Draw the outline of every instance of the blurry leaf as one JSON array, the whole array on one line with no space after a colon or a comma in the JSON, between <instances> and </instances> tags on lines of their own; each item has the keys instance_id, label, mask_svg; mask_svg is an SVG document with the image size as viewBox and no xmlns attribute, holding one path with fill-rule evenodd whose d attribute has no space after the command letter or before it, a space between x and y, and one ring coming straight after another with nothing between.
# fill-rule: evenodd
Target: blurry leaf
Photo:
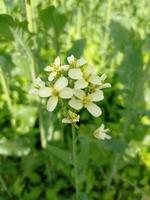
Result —
<instances>
[{"instance_id":1,"label":"blurry leaf","mask_svg":"<svg viewBox=\"0 0 150 200\"><path fill-rule=\"evenodd\" d=\"M85 138L87 137L84 137L80 139L80 143L81 149L78 156L78 160L79 168L80 178L83 179L84 179L85 172L88 165L89 153L90 148L90 144L88 139Z\"/></svg>"},{"instance_id":2,"label":"blurry leaf","mask_svg":"<svg viewBox=\"0 0 150 200\"><path fill-rule=\"evenodd\" d=\"M132 44L132 35L133 37L132 31L131 33L129 27L131 28L131 26L126 26L124 24L122 20L113 20L111 23L110 27L111 33L111 37L113 38L114 42L114 44L117 50L123 51L125 47L129 44Z\"/></svg>"},{"instance_id":3,"label":"blurry leaf","mask_svg":"<svg viewBox=\"0 0 150 200\"><path fill-rule=\"evenodd\" d=\"M23 56L19 54L21 53L14 53L12 56L13 61L15 64L16 68L14 68L13 72L13 76L17 75L20 76L21 76L29 80L30 80L31 76L30 65L29 58L28 60L27 56Z\"/></svg>"},{"instance_id":4,"label":"blurry leaf","mask_svg":"<svg viewBox=\"0 0 150 200\"><path fill-rule=\"evenodd\" d=\"M40 11L39 16L45 28L45 30L49 30L47 29L52 28L55 30L55 34L58 35L64 30L64 27L67 21L67 16L68 15L59 13L57 9L53 6L50 6L45 9Z\"/></svg>"},{"instance_id":5,"label":"blurry leaf","mask_svg":"<svg viewBox=\"0 0 150 200\"><path fill-rule=\"evenodd\" d=\"M86 193L82 192L80 192L79 195L79 200L88 200L88 197Z\"/></svg>"},{"instance_id":6,"label":"blurry leaf","mask_svg":"<svg viewBox=\"0 0 150 200\"><path fill-rule=\"evenodd\" d=\"M14 107L13 118L14 124L15 122L16 130L19 134L20 133L24 134L29 132L30 130L34 125L36 120L36 116L37 110L35 107L31 106L20 105L16 105L16 107Z\"/></svg>"},{"instance_id":7,"label":"blurry leaf","mask_svg":"<svg viewBox=\"0 0 150 200\"><path fill-rule=\"evenodd\" d=\"M11 58L11 55L4 52L0 52L0 67L2 67L2 69L8 73L9 74L10 74L12 69L13 69L14 65Z\"/></svg>"},{"instance_id":8,"label":"blurry leaf","mask_svg":"<svg viewBox=\"0 0 150 200\"><path fill-rule=\"evenodd\" d=\"M22 138L16 138L9 140L5 138L1 138L3 139L0 139L0 153L1 155L10 156L24 156L29 154L30 150L30 146L27 140L25 140Z\"/></svg>"},{"instance_id":9,"label":"blurry leaf","mask_svg":"<svg viewBox=\"0 0 150 200\"><path fill-rule=\"evenodd\" d=\"M80 56L84 54L83 53L86 43L85 39L81 39L74 41L71 49L69 50L68 50L67 54L68 56L72 54L76 57L78 58L82 57Z\"/></svg>"},{"instance_id":10,"label":"blurry leaf","mask_svg":"<svg viewBox=\"0 0 150 200\"><path fill-rule=\"evenodd\" d=\"M120 154L124 153L125 149L128 147L127 143L126 143L123 141L115 139L110 139L112 140L108 140L100 141L100 146L101 146L108 149L112 150L112 151Z\"/></svg>"},{"instance_id":11,"label":"blurry leaf","mask_svg":"<svg viewBox=\"0 0 150 200\"><path fill-rule=\"evenodd\" d=\"M22 197L25 199L26 199L30 200L39 199L40 195L42 192L41 186L32 186L30 191L27 192L27 190L24 196Z\"/></svg>"},{"instance_id":12,"label":"blurry leaf","mask_svg":"<svg viewBox=\"0 0 150 200\"><path fill-rule=\"evenodd\" d=\"M72 164L71 154L68 152L64 150L54 146L50 145L46 148L51 152L49 153L51 153L58 158L67 164Z\"/></svg>"},{"instance_id":13,"label":"blurry leaf","mask_svg":"<svg viewBox=\"0 0 150 200\"><path fill-rule=\"evenodd\" d=\"M4 14L0 14L0 40L13 40L13 36L11 32L10 27L12 27L16 24L15 23L13 19L10 15Z\"/></svg>"},{"instance_id":14,"label":"blurry leaf","mask_svg":"<svg viewBox=\"0 0 150 200\"><path fill-rule=\"evenodd\" d=\"M145 40L143 45L143 49L144 53L150 53L150 34L148 34Z\"/></svg>"}]
</instances>

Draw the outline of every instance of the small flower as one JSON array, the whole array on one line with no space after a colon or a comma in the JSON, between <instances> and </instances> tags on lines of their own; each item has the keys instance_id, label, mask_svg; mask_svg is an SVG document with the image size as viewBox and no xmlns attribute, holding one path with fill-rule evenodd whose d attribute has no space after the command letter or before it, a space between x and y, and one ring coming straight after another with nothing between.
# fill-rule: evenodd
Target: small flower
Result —
<instances>
[{"instance_id":1,"label":"small flower","mask_svg":"<svg viewBox=\"0 0 150 200\"><path fill-rule=\"evenodd\" d=\"M109 139L107 140L111 139L111 136L105 133L109 132L109 129L104 129L104 124L102 124L99 128L95 130L93 134L95 138L96 137L98 139L104 140L107 139Z\"/></svg>"},{"instance_id":2,"label":"small flower","mask_svg":"<svg viewBox=\"0 0 150 200\"><path fill-rule=\"evenodd\" d=\"M39 90L44 87L45 87L45 82L41 80L42 79L38 77L38 78L35 79L34 83L33 83L31 88L29 92L31 94L37 94L38 95L39 94Z\"/></svg>"},{"instance_id":3,"label":"small flower","mask_svg":"<svg viewBox=\"0 0 150 200\"><path fill-rule=\"evenodd\" d=\"M95 85L99 85L101 82L101 77L100 77L97 75L96 75L93 67L90 66L83 72L82 77L82 78L76 81L75 84L75 88L78 89L83 89L87 87L89 83L91 83Z\"/></svg>"},{"instance_id":4,"label":"small flower","mask_svg":"<svg viewBox=\"0 0 150 200\"><path fill-rule=\"evenodd\" d=\"M71 88L67 87L68 83L68 82L67 78L63 77L60 77L55 83L53 87L45 87L39 90L39 96L42 97L50 97L47 103L47 110L51 112L56 108L59 98L66 99L70 99L73 95L73 90Z\"/></svg>"},{"instance_id":5,"label":"small flower","mask_svg":"<svg viewBox=\"0 0 150 200\"><path fill-rule=\"evenodd\" d=\"M62 121L62 123L74 123L79 122L79 120L80 116L73 112L69 110L68 113L68 115L66 119L65 117Z\"/></svg>"},{"instance_id":6,"label":"small flower","mask_svg":"<svg viewBox=\"0 0 150 200\"><path fill-rule=\"evenodd\" d=\"M51 66L47 66L44 70L48 72L50 72L48 79L49 81L53 81L57 74L62 71L67 71L69 67L69 65L62 65L61 67L60 61L60 57L59 56L55 58L54 63L53 62Z\"/></svg>"},{"instance_id":7,"label":"small flower","mask_svg":"<svg viewBox=\"0 0 150 200\"><path fill-rule=\"evenodd\" d=\"M111 86L111 84L109 83L104 83L104 82L107 77L104 73L100 78L100 82L97 88L99 89L110 88Z\"/></svg>"},{"instance_id":8,"label":"small flower","mask_svg":"<svg viewBox=\"0 0 150 200\"><path fill-rule=\"evenodd\" d=\"M94 103L92 102L97 102L102 100L104 98L103 93L101 90L97 90L96 92L89 94L85 95L87 94L82 90L76 90L75 89L74 94L75 97L74 97L69 101L69 105L73 108L77 110L79 110L84 107L95 117L99 117L101 115L102 111L101 111L100 107L99 107ZM76 96L78 98L75 98Z\"/></svg>"},{"instance_id":9,"label":"small flower","mask_svg":"<svg viewBox=\"0 0 150 200\"><path fill-rule=\"evenodd\" d=\"M80 68L82 66L88 62L82 58L78 59L77 59L72 55L68 57L67 58L68 62L71 68L72 69L70 69L68 74L70 78L77 80L82 78L82 72Z\"/></svg>"}]
</instances>

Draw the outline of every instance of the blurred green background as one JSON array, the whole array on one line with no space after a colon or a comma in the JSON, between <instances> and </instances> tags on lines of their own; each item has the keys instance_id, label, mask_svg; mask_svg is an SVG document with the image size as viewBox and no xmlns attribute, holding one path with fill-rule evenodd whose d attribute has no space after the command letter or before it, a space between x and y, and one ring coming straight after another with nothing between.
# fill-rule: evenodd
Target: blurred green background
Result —
<instances>
[{"instance_id":1,"label":"blurred green background","mask_svg":"<svg viewBox=\"0 0 150 200\"><path fill-rule=\"evenodd\" d=\"M144 0L43 0L0 0L0 200L66 200L75 198L74 181L71 169L71 131L70 126L62 125L60 115L59 108L52 114L46 111L44 102L40 102L33 96L28 94L32 81L39 75L44 78L43 70L46 65L52 62L58 54L65 63L67 55L74 54L78 59L81 55L92 64L100 74L105 72L108 77L107 82L112 83L112 88L105 90L105 100L100 105L104 113L99 119L94 119L85 111L81 113L81 120L79 134L78 159L79 166L80 194L80 200L150 200L150 0ZM93 138L92 133L103 122L111 131L112 140L100 142Z\"/></svg>"}]
</instances>

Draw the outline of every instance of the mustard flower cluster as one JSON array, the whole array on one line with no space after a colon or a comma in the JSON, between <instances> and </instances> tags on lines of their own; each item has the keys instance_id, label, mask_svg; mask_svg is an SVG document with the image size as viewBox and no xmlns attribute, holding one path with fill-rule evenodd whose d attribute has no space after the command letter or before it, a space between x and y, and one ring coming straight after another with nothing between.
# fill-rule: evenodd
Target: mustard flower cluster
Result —
<instances>
[{"instance_id":1,"label":"mustard flower cluster","mask_svg":"<svg viewBox=\"0 0 150 200\"><path fill-rule=\"evenodd\" d=\"M31 94L35 94L42 98L47 98L47 111L53 112L59 102L67 102L63 105L67 105L67 109L66 117L61 121L64 123L68 123L75 124L79 121L80 117L77 112L82 109L86 109L94 117L98 117L102 114L102 110L96 103L104 99L103 89L111 87L110 83L105 83L106 75L104 74L101 76L97 75L93 67L88 65L87 61L82 58L77 59L72 55L67 58L68 64L61 64L60 57L56 57L54 61L51 65L45 67L44 71L48 74L48 85L42 80L38 77L32 85L30 92ZM103 134L102 138L100 138L100 133L99 135L99 139L107 139L111 137L104 137L107 136ZM96 134L97 139L98 138L98 134ZM104 133L105 131L99 130ZM102 128L105 129L102 124Z\"/></svg>"}]
</instances>

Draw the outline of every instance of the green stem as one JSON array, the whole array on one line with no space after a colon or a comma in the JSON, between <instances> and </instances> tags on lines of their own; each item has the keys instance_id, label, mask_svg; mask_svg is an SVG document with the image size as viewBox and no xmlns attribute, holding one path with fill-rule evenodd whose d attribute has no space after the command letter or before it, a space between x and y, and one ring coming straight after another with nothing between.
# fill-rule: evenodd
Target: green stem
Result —
<instances>
[{"instance_id":1,"label":"green stem","mask_svg":"<svg viewBox=\"0 0 150 200\"><path fill-rule=\"evenodd\" d=\"M2 87L3 90L5 94L6 100L8 106L9 112L10 110L11 114L13 109L11 100L10 95L9 89L5 78L3 70L0 68L0 80Z\"/></svg>"},{"instance_id":2,"label":"green stem","mask_svg":"<svg viewBox=\"0 0 150 200\"><path fill-rule=\"evenodd\" d=\"M34 26L33 17L32 6L31 2L32 4L31 0L25 0L26 13L28 24L28 28L30 32L34 32Z\"/></svg>"},{"instance_id":3,"label":"green stem","mask_svg":"<svg viewBox=\"0 0 150 200\"><path fill-rule=\"evenodd\" d=\"M2 176L0 176L0 182L4 190L7 194L10 200L11 198L12 200L12 197L10 193L4 180Z\"/></svg>"},{"instance_id":4,"label":"green stem","mask_svg":"<svg viewBox=\"0 0 150 200\"><path fill-rule=\"evenodd\" d=\"M108 0L107 3L108 1L106 16L105 26L105 30L102 49L103 54L102 57L103 61L102 63L102 67L105 67L106 61L106 51L108 47L109 37L109 27L111 20L111 16L112 4L112 0Z\"/></svg>"},{"instance_id":5,"label":"green stem","mask_svg":"<svg viewBox=\"0 0 150 200\"><path fill-rule=\"evenodd\" d=\"M43 119L42 110L40 107L39 112L39 118L40 130L40 134L41 146L42 148L46 148L47 144L46 136L44 126Z\"/></svg>"},{"instance_id":6,"label":"green stem","mask_svg":"<svg viewBox=\"0 0 150 200\"><path fill-rule=\"evenodd\" d=\"M78 169L77 154L77 143L76 130L74 126L72 124L72 152L73 160L74 174L75 184L76 196L76 200L80 199L79 198L79 189L78 174Z\"/></svg>"}]
</instances>

